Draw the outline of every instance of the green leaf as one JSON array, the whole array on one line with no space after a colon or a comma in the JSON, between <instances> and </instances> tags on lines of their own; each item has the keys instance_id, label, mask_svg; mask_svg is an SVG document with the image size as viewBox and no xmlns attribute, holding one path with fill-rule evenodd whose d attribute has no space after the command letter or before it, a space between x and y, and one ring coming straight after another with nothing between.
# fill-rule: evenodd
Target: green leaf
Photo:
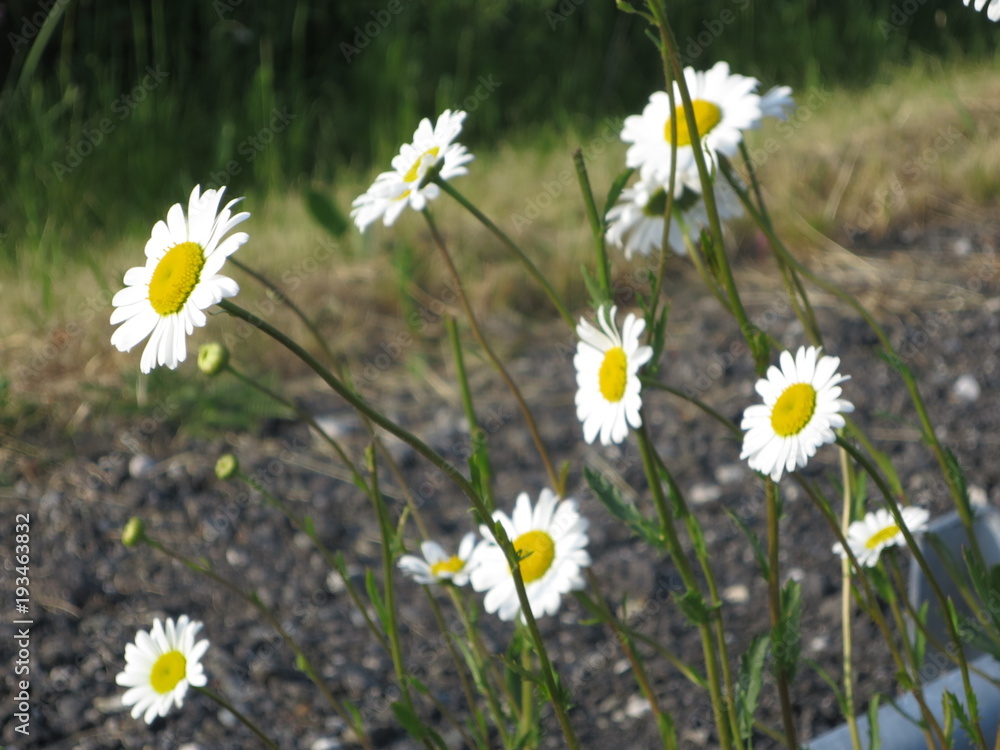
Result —
<instances>
[{"instance_id":1,"label":"green leaf","mask_svg":"<svg viewBox=\"0 0 1000 750\"><path fill-rule=\"evenodd\" d=\"M703 625L708 623L710 618L711 608L708 606L700 592L692 589L677 598L677 602L680 609L691 622L696 625Z\"/></svg>"},{"instance_id":2,"label":"green leaf","mask_svg":"<svg viewBox=\"0 0 1000 750\"><path fill-rule=\"evenodd\" d=\"M671 715L664 711L659 714L658 719L658 729L663 740L665 750L678 750L678 742L675 725Z\"/></svg>"},{"instance_id":3,"label":"green leaf","mask_svg":"<svg viewBox=\"0 0 1000 750\"><path fill-rule=\"evenodd\" d=\"M606 217L608 213L617 201L629 179L635 171L634 168L628 168L617 176L610 188L606 200L602 217Z\"/></svg>"},{"instance_id":4,"label":"green leaf","mask_svg":"<svg viewBox=\"0 0 1000 750\"><path fill-rule=\"evenodd\" d=\"M306 192L306 200L307 208L315 221L334 237L338 238L344 234L349 226L349 222L339 209L326 194L308 188Z\"/></svg>"},{"instance_id":5,"label":"green leaf","mask_svg":"<svg viewBox=\"0 0 1000 750\"><path fill-rule=\"evenodd\" d=\"M416 740L421 741L428 737L428 731L411 707L399 701L391 703L391 709L396 719L408 734Z\"/></svg>"},{"instance_id":6,"label":"green leaf","mask_svg":"<svg viewBox=\"0 0 1000 750\"><path fill-rule=\"evenodd\" d=\"M801 633L799 625L801 614L801 587L797 581L789 580L781 592L781 618L772 631L772 651L775 657L776 663L785 673L790 681L794 677L801 648Z\"/></svg>"},{"instance_id":7,"label":"green leaf","mask_svg":"<svg viewBox=\"0 0 1000 750\"><path fill-rule=\"evenodd\" d=\"M759 538L747 525L745 521L729 508L724 507L724 510L731 520L739 529L749 541L759 568L761 576L767 581L770 576L768 558Z\"/></svg>"},{"instance_id":8,"label":"green leaf","mask_svg":"<svg viewBox=\"0 0 1000 750\"><path fill-rule=\"evenodd\" d=\"M957 458L949 448L944 447L944 461L949 480L949 484L954 484L958 492L958 497L956 501L962 506L961 509L967 518L972 518L975 514L970 502L966 480L964 472L961 468Z\"/></svg>"},{"instance_id":9,"label":"green leaf","mask_svg":"<svg viewBox=\"0 0 1000 750\"><path fill-rule=\"evenodd\" d=\"M834 695L842 715L846 717L850 709L847 701L846 696L836 680L817 662L811 659L804 660L830 688Z\"/></svg>"},{"instance_id":10,"label":"green leaf","mask_svg":"<svg viewBox=\"0 0 1000 750\"><path fill-rule=\"evenodd\" d=\"M771 638L766 634L758 634L751 642L746 652L741 656L738 677L736 704L741 739L746 740L753 736L753 720L757 707L762 681L764 664Z\"/></svg>"},{"instance_id":11,"label":"green leaf","mask_svg":"<svg viewBox=\"0 0 1000 750\"><path fill-rule=\"evenodd\" d=\"M943 734L949 746L952 744L954 729L954 720L955 716L954 707L957 703L956 700L953 704L954 696L946 691L942 696L943 720Z\"/></svg>"},{"instance_id":12,"label":"green leaf","mask_svg":"<svg viewBox=\"0 0 1000 750\"><path fill-rule=\"evenodd\" d=\"M881 744L881 740L879 730L879 710L880 695L877 693L872 696L867 710L869 722L868 729L869 750L878 750Z\"/></svg>"},{"instance_id":13,"label":"green leaf","mask_svg":"<svg viewBox=\"0 0 1000 750\"><path fill-rule=\"evenodd\" d=\"M387 611L377 586L372 569L368 567L365 572L365 582L368 595L376 611L378 617L384 628L388 633L389 625L389 620Z\"/></svg>"},{"instance_id":14,"label":"green leaf","mask_svg":"<svg viewBox=\"0 0 1000 750\"><path fill-rule=\"evenodd\" d=\"M609 302L599 281L593 277L586 265L581 265L581 272L584 283L590 297L592 306L596 310L602 305Z\"/></svg>"},{"instance_id":15,"label":"green leaf","mask_svg":"<svg viewBox=\"0 0 1000 750\"><path fill-rule=\"evenodd\" d=\"M914 655L915 663L918 669L922 666L925 658L927 641L925 630L930 601L925 601L920 606L916 613L919 624L915 629L914 640Z\"/></svg>"},{"instance_id":16,"label":"green leaf","mask_svg":"<svg viewBox=\"0 0 1000 750\"><path fill-rule=\"evenodd\" d=\"M584 467L584 474L590 488L609 511L612 516L626 523L640 538L657 547L664 548L665 542L659 528L636 508L634 504L625 501L620 492L605 476L589 467Z\"/></svg>"}]
</instances>

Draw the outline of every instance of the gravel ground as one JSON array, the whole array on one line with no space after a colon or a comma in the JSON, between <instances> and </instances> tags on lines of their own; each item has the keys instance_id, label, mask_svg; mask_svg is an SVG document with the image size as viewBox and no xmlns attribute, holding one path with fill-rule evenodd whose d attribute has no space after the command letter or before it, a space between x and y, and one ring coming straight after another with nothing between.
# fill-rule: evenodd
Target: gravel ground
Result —
<instances>
[{"instance_id":1,"label":"gravel ground","mask_svg":"<svg viewBox=\"0 0 1000 750\"><path fill-rule=\"evenodd\" d=\"M210 440L190 438L171 421L167 411L128 421L89 420L69 438L39 427L0 443L4 611L9 613L13 588L12 529L16 513L31 513L31 738L17 734L7 699L0 742L11 749L44 748L239 748L256 746L253 736L204 696L190 696L183 708L149 727L130 718L114 682L126 644L155 618L187 613L203 622L212 645L204 661L211 687L259 721L282 748L327 749L357 747L349 732L295 665L290 652L243 600L151 550L125 550L118 537L129 516L142 515L152 535L258 594L300 641L334 695L359 707L377 748L416 747L394 722L389 705L396 697L390 660L369 635L343 584L301 531L239 485L214 478L213 461L227 449L239 454L243 466L300 513L311 515L324 544L343 553L352 581L362 588L365 569L381 570L377 526L368 503L302 423L271 418L254 430ZM831 256L816 260L873 308L919 379L933 419L965 468L975 501L1000 505L996 446L1000 444L998 278L992 230L945 228L866 252L864 259ZM585 447L573 410L572 340L564 328L538 331L544 347L506 338L511 372L527 393L555 462L570 461L569 487L591 522L590 551L606 597L614 604L627 594L632 625L697 665L700 661L699 637L671 601L681 582L670 560L628 534L586 489L581 467L612 468L637 488L638 507L651 510L634 441L619 448ZM753 635L769 629L765 582L757 575L750 547L723 510L728 507L764 537L763 491L739 457L739 444L688 404L658 393L648 396L650 428L658 449L674 471L705 530L726 602L723 613L734 659ZM577 601L567 598L558 616L540 622L554 662L573 695L572 721L585 748L658 746L657 732L619 648L601 626L579 624L587 616ZM950 507L930 454L919 440L915 414L898 379L875 354L875 340L862 321L822 294L814 297L829 352L842 357L842 371L853 375L844 392L878 446L891 455L913 500L940 514ZM671 284L672 314L662 376L672 385L689 388L733 420L754 400L752 362L736 348L738 332L712 299L692 296L692 284ZM802 654L839 675L839 567L830 553L831 535L810 503L785 482L786 514L782 521L782 571L803 584ZM471 363L479 415L490 436L498 503L508 511L522 489L536 496L546 480L512 401L488 368ZM451 460L460 461L469 445L456 393L433 377L405 388L403 377L383 377L369 394L381 407ZM406 658L446 709L464 717L465 704L426 600L419 588L396 576ZM401 444L390 443L434 533L454 546L469 527L468 509L459 494ZM649 659L650 678L663 705L676 719L683 748L716 744L708 699L661 659ZM739 260L750 314L790 348L804 340L765 263L747 255ZM803 665L791 691L804 741L841 722L832 694L813 670ZM862 706L875 691L894 695L894 670L874 628L858 621L855 631L857 676ZM352 414L310 379L295 387L299 399L357 452L365 443ZM0 641L1 693L16 694L13 638ZM490 649L504 650L513 628L484 615L481 622ZM806 472L827 485L837 474L837 452L827 448ZM462 740L432 705L420 703L421 714L457 749ZM780 726L776 693L766 684L760 717ZM557 725L546 712L544 747L562 747ZM403 507L397 484L388 476L382 481L395 513ZM523 322L498 318L488 325L500 337ZM453 618L447 596L438 595L448 618Z\"/></svg>"}]
</instances>

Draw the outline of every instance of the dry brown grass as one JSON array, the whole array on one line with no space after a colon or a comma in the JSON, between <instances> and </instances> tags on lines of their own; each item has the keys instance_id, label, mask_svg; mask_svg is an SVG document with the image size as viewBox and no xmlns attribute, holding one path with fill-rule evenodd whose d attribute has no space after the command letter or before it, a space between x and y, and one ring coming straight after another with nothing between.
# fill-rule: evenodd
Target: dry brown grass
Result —
<instances>
[{"instance_id":1,"label":"dry brown grass","mask_svg":"<svg viewBox=\"0 0 1000 750\"><path fill-rule=\"evenodd\" d=\"M749 139L772 212L782 233L797 250L830 249L829 237L848 248L879 240L892 230L919 231L927 225L976 222L996 210L1000 183L1000 75L984 69L938 69L929 64L897 72L891 80L862 92L799 92L800 109L789 123L775 123ZM457 310L445 282L446 277L421 217L408 211L390 231L376 225L363 237L353 230L334 248L309 217L298 194L286 194L256 206L250 201L252 241L240 252L239 259L269 275L316 315L334 350L357 355L405 331L407 312L426 310L436 327L443 304ZM138 353L120 354L108 346L110 301L125 269L141 260L143 238L137 237L97 252L82 246L80 255L100 257L95 267L20 268L6 276L0 309L8 323L0 337L0 374L12 379L14 389L42 401L74 393L82 380L113 386L138 365ZM477 156L468 176L454 183L526 249L576 310L587 300L578 269L592 258L592 241L572 167L571 152L582 146L599 204L623 162L624 150L611 120L589 135L566 134L558 148L503 142L490 149L472 143ZM495 239L445 195L431 205L465 279L469 294L490 327L514 349L525 336L530 320L555 316L545 299ZM281 369L289 362L259 335L241 343L243 355L253 361L264 357ZM334 195L342 209L367 186L371 174L347 176L337 187ZM244 289L237 301L250 309L269 310L261 287L234 270ZM200 341L233 335L234 325L221 316L191 341L192 354ZM280 306L271 318L303 341L309 340L302 326ZM407 282L392 259L408 246L414 263ZM49 312L38 304L40 279L48 277L53 303ZM616 258L616 273L633 271ZM744 229L736 237L747 243L753 236ZM400 301L406 295L416 300L410 306Z\"/></svg>"}]
</instances>

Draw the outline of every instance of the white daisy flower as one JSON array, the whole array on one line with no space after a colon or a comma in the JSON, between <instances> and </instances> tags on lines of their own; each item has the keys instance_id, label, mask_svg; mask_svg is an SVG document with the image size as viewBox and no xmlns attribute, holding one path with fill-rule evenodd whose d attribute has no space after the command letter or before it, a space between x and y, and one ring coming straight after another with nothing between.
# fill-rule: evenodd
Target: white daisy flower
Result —
<instances>
[{"instance_id":1,"label":"white daisy flower","mask_svg":"<svg viewBox=\"0 0 1000 750\"><path fill-rule=\"evenodd\" d=\"M776 86L761 96L760 105L761 113L762 117L772 117L786 121L796 105L791 95L793 90L787 86Z\"/></svg>"},{"instance_id":2,"label":"white daisy flower","mask_svg":"<svg viewBox=\"0 0 1000 750\"><path fill-rule=\"evenodd\" d=\"M468 582L470 569L468 563L475 546L475 534L471 532L464 536L460 543L457 555L448 555L441 545L433 541L425 541L421 543L422 559L414 555L402 555L398 562L398 567L419 583L424 585L449 581L460 587Z\"/></svg>"},{"instance_id":3,"label":"white daisy flower","mask_svg":"<svg viewBox=\"0 0 1000 750\"><path fill-rule=\"evenodd\" d=\"M202 687L208 683L200 661L210 645L206 639L195 643L195 637L202 626L202 622L190 621L186 615L181 615L175 624L172 618L167 618L165 629L159 618L155 619L151 632L139 630L134 644L127 644L125 651L126 668L116 676L116 684L129 688L123 695L122 704L133 706L131 716L136 719L143 713L146 723L151 723L158 716L167 716L173 704L180 709L189 686Z\"/></svg>"},{"instance_id":4,"label":"white daisy flower","mask_svg":"<svg viewBox=\"0 0 1000 750\"><path fill-rule=\"evenodd\" d=\"M232 208L240 199L231 200L220 212L218 208L225 188L207 190L201 195L199 185L191 192L186 219L181 204L174 204L168 211L166 221L157 221L145 247L146 265L129 269L124 276L125 287L112 298L111 325L123 324L112 334L111 343L120 351L129 351L148 336L149 340L142 354L140 368L143 373L148 373L158 364L173 369L187 358L186 337L207 323L204 309L240 292L235 281L219 273L226 259L248 240L248 234L241 232L226 236L231 230L251 216L246 211L232 216Z\"/></svg>"},{"instance_id":5,"label":"white daisy flower","mask_svg":"<svg viewBox=\"0 0 1000 750\"><path fill-rule=\"evenodd\" d=\"M742 137L741 131L758 127L761 118L760 97L754 92L759 82L755 78L730 74L728 63L720 62L708 71L698 72L686 67L684 74L691 99L702 145L709 156L720 154L731 157L737 153ZM691 137L681 101L679 88L675 82L674 88L676 108L672 111L668 94L664 91L653 93L642 114L626 118L621 135L622 141L631 144L626 153L627 166L641 169L643 175L651 175L664 182L669 180L671 161L671 117L676 118L678 174L692 174L697 180L697 171L689 172L694 163Z\"/></svg>"},{"instance_id":6,"label":"white daisy flower","mask_svg":"<svg viewBox=\"0 0 1000 750\"><path fill-rule=\"evenodd\" d=\"M576 500L570 499L561 500L548 488L542 490L537 504L533 509L527 493L521 493L517 498L512 519L500 510L493 513L493 519L501 524L520 557L519 567L532 614L536 617L555 614L559 608L562 595L583 588L585 583L580 570L592 564L586 549L588 521L578 513ZM484 526L480 528L485 538L473 552L470 579L473 589L480 592L485 591L484 607L487 613L497 613L501 620L510 621L521 611L513 577L502 549L494 542L488 528Z\"/></svg>"},{"instance_id":7,"label":"white daisy flower","mask_svg":"<svg viewBox=\"0 0 1000 750\"><path fill-rule=\"evenodd\" d=\"M891 545L906 546L905 538L891 513L886 509L882 508L866 514L864 518L851 523L846 536L848 545L861 566L872 567L877 564L881 551ZM900 509L905 527L913 534L922 533L926 528L930 513L926 509L910 506ZM833 546L833 552L846 559L847 553L839 542Z\"/></svg>"},{"instance_id":8,"label":"white daisy flower","mask_svg":"<svg viewBox=\"0 0 1000 750\"><path fill-rule=\"evenodd\" d=\"M748 458L750 467L779 481L783 472L804 466L819 446L835 441L834 429L845 426L842 414L854 411L853 404L840 398L841 390L838 384L850 378L837 373L840 358L820 355L820 348L800 347L794 359L789 351L782 352L780 358L781 368L770 366L766 377L757 381L755 389L765 402L761 405L752 405L745 410L741 426L746 432L740 459Z\"/></svg>"},{"instance_id":9,"label":"white daisy flower","mask_svg":"<svg viewBox=\"0 0 1000 750\"><path fill-rule=\"evenodd\" d=\"M664 184L652 178L641 177L639 181L623 191L618 203L608 213L607 241L624 251L627 259L635 254L646 255L661 249L667 196ZM669 245L676 254L684 256L687 251L686 234L693 242L698 240L702 229L710 226L706 209L700 193L683 185L675 196L674 215L670 228ZM716 201L720 219L724 221L742 215L742 205L733 189L725 181L718 181L714 186Z\"/></svg>"},{"instance_id":10,"label":"white daisy flower","mask_svg":"<svg viewBox=\"0 0 1000 750\"><path fill-rule=\"evenodd\" d=\"M992 21L1000 21L1000 0L974 0L974 11L981 12L985 6L987 10L987 16ZM964 5L970 6L970 0L963 0Z\"/></svg>"},{"instance_id":11,"label":"white daisy flower","mask_svg":"<svg viewBox=\"0 0 1000 750\"><path fill-rule=\"evenodd\" d=\"M438 118L436 125L432 126L428 118L421 120L414 134L412 143L404 144L392 162L392 170L378 175L368 191L353 201L351 215L359 229L364 232L369 225L382 216L384 226L391 226L407 205L418 211L424 210L427 202L438 197L441 188L434 184L422 184L430 171L435 168L442 179L447 180L467 174L466 164L475 158L462 145L452 142L460 134L466 112L445 110Z\"/></svg>"},{"instance_id":12,"label":"white daisy flower","mask_svg":"<svg viewBox=\"0 0 1000 750\"><path fill-rule=\"evenodd\" d=\"M629 427L641 427L641 385L637 372L652 357L653 351L650 346L640 345L639 340L646 322L630 313L626 318L620 335L615 324L617 308L612 306L609 313L602 305L596 313L601 331L582 319L576 332L580 338L574 358L578 388L575 399L578 418L582 423L586 443L592 443L599 433L602 445L622 442L628 434Z\"/></svg>"}]
</instances>

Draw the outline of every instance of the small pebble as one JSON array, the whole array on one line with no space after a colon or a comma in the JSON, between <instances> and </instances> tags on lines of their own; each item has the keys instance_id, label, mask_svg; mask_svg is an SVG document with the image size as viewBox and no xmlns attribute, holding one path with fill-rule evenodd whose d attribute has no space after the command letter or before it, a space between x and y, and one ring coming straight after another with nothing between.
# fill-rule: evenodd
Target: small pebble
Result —
<instances>
[{"instance_id":1,"label":"small pebble","mask_svg":"<svg viewBox=\"0 0 1000 750\"><path fill-rule=\"evenodd\" d=\"M637 694L633 694L628 700L624 709L625 715L631 718L638 718L649 712L651 708L649 701L645 698Z\"/></svg>"},{"instance_id":2,"label":"small pebble","mask_svg":"<svg viewBox=\"0 0 1000 750\"><path fill-rule=\"evenodd\" d=\"M967 237L962 237L955 240L951 243L951 249L954 254L961 257L969 254L972 250L972 241Z\"/></svg>"},{"instance_id":3,"label":"small pebble","mask_svg":"<svg viewBox=\"0 0 1000 750\"><path fill-rule=\"evenodd\" d=\"M310 750L340 750L343 746L342 742L338 739L329 737L322 737L313 742L310 746Z\"/></svg>"},{"instance_id":4,"label":"small pebble","mask_svg":"<svg viewBox=\"0 0 1000 750\"><path fill-rule=\"evenodd\" d=\"M722 489L717 485L700 483L692 486L689 491L688 498L693 505L700 505L717 500L722 496Z\"/></svg>"},{"instance_id":5,"label":"small pebble","mask_svg":"<svg viewBox=\"0 0 1000 750\"><path fill-rule=\"evenodd\" d=\"M726 587L722 593L723 599L728 602L736 604L741 604L749 601L750 595L748 587L742 584L735 584Z\"/></svg>"},{"instance_id":6,"label":"small pebble","mask_svg":"<svg viewBox=\"0 0 1000 750\"><path fill-rule=\"evenodd\" d=\"M973 376L969 374L964 374L957 379L952 388L952 393L954 397L963 402L972 403L978 400L981 394L981 387Z\"/></svg>"},{"instance_id":7,"label":"small pebble","mask_svg":"<svg viewBox=\"0 0 1000 750\"><path fill-rule=\"evenodd\" d=\"M975 507L985 507L988 503L988 496L986 491L981 487L972 484L968 489L969 500L971 505Z\"/></svg>"},{"instance_id":8,"label":"small pebble","mask_svg":"<svg viewBox=\"0 0 1000 750\"><path fill-rule=\"evenodd\" d=\"M141 454L136 454L130 460L128 466L129 476L136 479L145 479L152 475L155 465L155 461L148 456Z\"/></svg>"},{"instance_id":9,"label":"small pebble","mask_svg":"<svg viewBox=\"0 0 1000 750\"><path fill-rule=\"evenodd\" d=\"M733 463L735 464L724 464L717 467L715 474L715 478L718 483L723 485L736 483L740 481L748 474L748 470L745 464Z\"/></svg>"}]
</instances>

